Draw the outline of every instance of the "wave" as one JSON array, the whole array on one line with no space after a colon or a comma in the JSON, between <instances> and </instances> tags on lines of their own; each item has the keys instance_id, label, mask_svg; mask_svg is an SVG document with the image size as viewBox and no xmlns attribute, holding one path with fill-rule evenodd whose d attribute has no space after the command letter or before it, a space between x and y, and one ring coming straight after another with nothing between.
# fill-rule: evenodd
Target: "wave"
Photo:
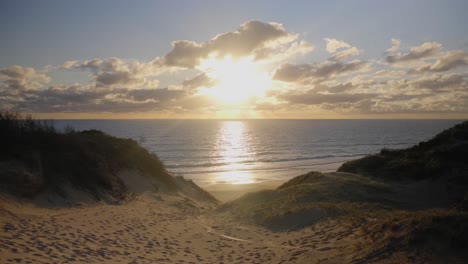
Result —
<instances>
[{"instance_id":1,"label":"wave","mask_svg":"<svg viewBox=\"0 0 468 264\"><path fill-rule=\"evenodd\" d=\"M211 162L191 164L167 164L166 167L170 169L192 168L209 167L218 167L231 165L242 164L246 165L250 164L261 163L271 163L292 162L296 161L317 160L337 158L347 158L363 156L367 154L359 153L353 153L355 154L335 155L325 155L305 157L281 158L273 159L275 158L269 159L256 159L236 161L226 162Z\"/></svg>"},{"instance_id":2,"label":"wave","mask_svg":"<svg viewBox=\"0 0 468 264\"><path fill-rule=\"evenodd\" d=\"M343 163L352 159L346 159L344 160L340 160L327 162L310 164L304 165L305 164L292 166L269 167L257 168L239 169L235 169L236 172L244 172L273 171L277 171L298 170L302 170L306 169L309 170L315 167L324 165L339 164ZM181 175L191 175L202 174L215 173L232 172L233 170L229 168L224 169L207 170L185 171L177 171L176 174Z\"/></svg>"}]
</instances>

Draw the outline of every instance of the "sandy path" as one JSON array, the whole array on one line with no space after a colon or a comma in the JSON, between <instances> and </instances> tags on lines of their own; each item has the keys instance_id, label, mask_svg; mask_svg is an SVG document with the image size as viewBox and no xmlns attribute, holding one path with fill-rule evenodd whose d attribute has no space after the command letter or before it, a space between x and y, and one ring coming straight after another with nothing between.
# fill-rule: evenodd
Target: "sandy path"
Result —
<instances>
[{"instance_id":1,"label":"sandy path","mask_svg":"<svg viewBox=\"0 0 468 264\"><path fill-rule=\"evenodd\" d=\"M337 256L344 253L338 242L340 236L329 236L324 226L319 232L309 227L297 232L274 232L255 226L246 226L225 218L216 216L209 205L196 203L189 199L178 196L162 195L144 195L124 205L107 205L99 204L80 208L54 209L35 208L31 206L4 206L0 213L1 234L0 239L0 263L179 263L284 263L288 262L305 263L321 262L329 260L330 254Z\"/></svg>"}]
</instances>

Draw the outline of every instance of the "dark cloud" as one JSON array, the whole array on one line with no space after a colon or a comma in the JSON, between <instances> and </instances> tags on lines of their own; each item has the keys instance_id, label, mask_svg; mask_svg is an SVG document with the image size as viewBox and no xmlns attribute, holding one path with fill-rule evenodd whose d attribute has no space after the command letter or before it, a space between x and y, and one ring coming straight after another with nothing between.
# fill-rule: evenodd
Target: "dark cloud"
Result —
<instances>
[{"instance_id":1,"label":"dark cloud","mask_svg":"<svg viewBox=\"0 0 468 264\"><path fill-rule=\"evenodd\" d=\"M172 50L164 56L165 65L188 68L194 68L199 65L200 61L207 58L212 54L221 57L229 55L236 58L246 56L252 56L257 59L266 57L265 49L282 41L293 41L296 37L285 30L281 24L275 23L267 23L253 20L242 24L238 30L234 32L229 32L221 34L206 42L199 43L192 41L184 40L180 40L172 42Z\"/></svg>"}]
</instances>

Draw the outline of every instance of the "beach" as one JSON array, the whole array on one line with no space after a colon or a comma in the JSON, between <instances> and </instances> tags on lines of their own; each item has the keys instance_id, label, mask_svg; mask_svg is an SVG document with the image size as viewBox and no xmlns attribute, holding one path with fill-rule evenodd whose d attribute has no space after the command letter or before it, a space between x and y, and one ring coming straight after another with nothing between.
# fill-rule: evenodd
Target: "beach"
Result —
<instances>
[{"instance_id":1,"label":"beach","mask_svg":"<svg viewBox=\"0 0 468 264\"><path fill-rule=\"evenodd\" d=\"M212 194L215 198L224 203L234 200L248 193L254 192L262 190L270 190L275 189L279 186L285 182L285 180L266 180L261 182L242 184L214 184L202 186L202 188L206 190Z\"/></svg>"},{"instance_id":2,"label":"beach","mask_svg":"<svg viewBox=\"0 0 468 264\"><path fill-rule=\"evenodd\" d=\"M13 200L3 197L0 201L0 224L3 228L0 238L0 263L7 263L355 263L377 262L382 263L439 263L443 261L459 261L460 257L423 251L414 251L410 248L394 248L402 239L411 235L406 233L411 226L426 222L428 217L439 219L459 217L459 213L450 210L430 213L421 212L421 216L405 213L394 213L384 210L366 209L360 211L360 216L351 215L340 217L320 216L321 211L312 210L305 216L285 215L289 228L260 225L236 217L236 209L229 209L230 201L244 193L275 187L280 182L266 182L258 184L222 186L209 186L216 198L229 202L220 206L212 202L195 199L185 195L149 192L144 192L120 204L112 204L100 202L88 202L72 207L59 207L42 203ZM304 225L303 220L315 218L314 222L300 228L291 228L296 225ZM432 241L444 247L443 240ZM445 220L437 220L445 229Z\"/></svg>"},{"instance_id":3,"label":"beach","mask_svg":"<svg viewBox=\"0 0 468 264\"><path fill-rule=\"evenodd\" d=\"M231 219L213 213L213 205L178 196L146 193L123 205L111 205L98 203L85 205L75 208L44 208L33 205L2 201L0 212L0 219L2 226L0 263L7 263L150 263L307 263L313 257L317 261L325 261L331 254L336 255L339 251L339 247L330 247L338 237L328 238L325 230L318 232L313 229L307 229L284 233L275 232L258 226L242 224ZM231 188L216 186L218 196L227 199L239 195L240 189L235 186ZM250 185L248 191L265 187Z\"/></svg>"}]
</instances>

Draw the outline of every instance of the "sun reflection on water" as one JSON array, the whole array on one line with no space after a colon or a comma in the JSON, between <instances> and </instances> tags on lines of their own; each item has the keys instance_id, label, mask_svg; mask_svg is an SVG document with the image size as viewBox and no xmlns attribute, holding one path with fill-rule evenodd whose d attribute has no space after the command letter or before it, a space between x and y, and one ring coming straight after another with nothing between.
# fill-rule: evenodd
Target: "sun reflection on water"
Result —
<instances>
[{"instance_id":1,"label":"sun reflection on water","mask_svg":"<svg viewBox=\"0 0 468 264\"><path fill-rule=\"evenodd\" d=\"M217 147L218 155L222 157L222 162L225 163L224 170L216 175L216 181L219 182L234 184L244 184L253 183L254 181L251 174L247 171L245 171L245 165L241 162L250 155L249 143L244 122L238 121L224 121L222 124L217 137Z\"/></svg>"}]
</instances>

